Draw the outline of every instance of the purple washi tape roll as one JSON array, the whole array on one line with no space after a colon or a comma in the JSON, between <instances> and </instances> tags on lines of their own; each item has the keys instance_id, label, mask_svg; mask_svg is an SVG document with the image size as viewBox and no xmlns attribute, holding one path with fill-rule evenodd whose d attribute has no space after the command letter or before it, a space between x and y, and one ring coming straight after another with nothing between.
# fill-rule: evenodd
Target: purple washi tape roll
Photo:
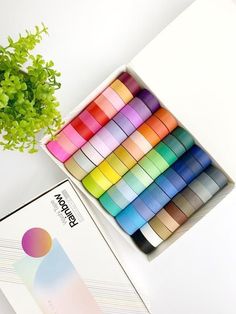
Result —
<instances>
[{"instance_id":1,"label":"purple washi tape roll","mask_svg":"<svg viewBox=\"0 0 236 314\"><path fill-rule=\"evenodd\" d=\"M144 121L150 117L152 113L150 109L147 107L145 103L138 98L134 98L133 101L130 102L129 105L131 107L137 112L142 119Z\"/></svg>"},{"instance_id":2,"label":"purple washi tape roll","mask_svg":"<svg viewBox=\"0 0 236 314\"><path fill-rule=\"evenodd\" d=\"M135 96L141 99L148 107L152 112L154 112L159 109L160 105L159 101L158 100L152 93L145 89L143 89Z\"/></svg>"},{"instance_id":3,"label":"purple washi tape roll","mask_svg":"<svg viewBox=\"0 0 236 314\"><path fill-rule=\"evenodd\" d=\"M135 127L136 128L137 128L144 122L143 120L135 110L131 107L129 106L131 105L126 105L121 111L121 113L125 115L131 122ZM131 101L137 100L139 98L135 98Z\"/></svg>"},{"instance_id":4,"label":"purple washi tape roll","mask_svg":"<svg viewBox=\"0 0 236 314\"><path fill-rule=\"evenodd\" d=\"M133 133L136 129L134 125L131 122L125 115L120 112L119 111L113 119L121 128L127 135L128 136Z\"/></svg>"}]
</instances>

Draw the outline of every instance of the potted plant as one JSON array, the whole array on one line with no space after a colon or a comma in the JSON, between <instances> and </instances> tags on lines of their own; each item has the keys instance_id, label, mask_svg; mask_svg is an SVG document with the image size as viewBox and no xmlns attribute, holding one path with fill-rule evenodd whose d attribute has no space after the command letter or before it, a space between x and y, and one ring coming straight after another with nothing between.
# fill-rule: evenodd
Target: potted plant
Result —
<instances>
[{"instance_id":1,"label":"potted plant","mask_svg":"<svg viewBox=\"0 0 236 314\"><path fill-rule=\"evenodd\" d=\"M6 47L0 46L0 145L5 149L10 150L27 151L31 153L37 152L38 134L41 130L46 134L53 134L62 124L61 116L57 109L59 104L55 96L55 91L60 88L60 84L58 80L60 73L55 70L53 62L51 61L46 62L41 55L35 55L31 52L42 39L42 35L47 33L47 28L43 25L40 27L36 26L33 32L26 31L26 36L19 35L19 39L15 41L10 37L8 37L8 44Z\"/></svg>"}]
</instances>

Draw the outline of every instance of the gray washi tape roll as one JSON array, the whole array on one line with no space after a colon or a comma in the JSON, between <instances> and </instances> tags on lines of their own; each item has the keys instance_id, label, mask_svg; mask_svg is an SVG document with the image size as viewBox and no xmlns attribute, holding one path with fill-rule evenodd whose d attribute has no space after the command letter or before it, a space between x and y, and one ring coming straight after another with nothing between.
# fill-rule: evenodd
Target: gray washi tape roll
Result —
<instances>
[{"instance_id":1,"label":"gray washi tape roll","mask_svg":"<svg viewBox=\"0 0 236 314\"><path fill-rule=\"evenodd\" d=\"M212 195L201 182L200 182L197 177L193 182L189 184L189 188L200 197L200 198L205 204L212 196Z\"/></svg>"},{"instance_id":2,"label":"gray washi tape roll","mask_svg":"<svg viewBox=\"0 0 236 314\"><path fill-rule=\"evenodd\" d=\"M208 167L205 171L207 174L207 175L211 177L220 188L222 188L226 185L228 181L226 177L220 170L213 166Z\"/></svg>"},{"instance_id":3,"label":"gray washi tape roll","mask_svg":"<svg viewBox=\"0 0 236 314\"><path fill-rule=\"evenodd\" d=\"M182 194L177 194L172 200L173 203L188 217L192 215L196 210L192 205L192 204L187 201L185 197L184 198Z\"/></svg>"},{"instance_id":4,"label":"gray washi tape roll","mask_svg":"<svg viewBox=\"0 0 236 314\"><path fill-rule=\"evenodd\" d=\"M205 173L204 172L198 177L198 181L202 183L205 187L211 194L212 195L213 195L218 192L220 188L215 182L212 178Z\"/></svg>"},{"instance_id":5,"label":"gray washi tape roll","mask_svg":"<svg viewBox=\"0 0 236 314\"><path fill-rule=\"evenodd\" d=\"M88 173L89 172L94 169L95 166L85 154L80 150L75 154L74 153L73 157L77 164Z\"/></svg>"},{"instance_id":6,"label":"gray washi tape roll","mask_svg":"<svg viewBox=\"0 0 236 314\"><path fill-rule=\"evenodd\" d=\"M203 204L204 206L204 202L200 199L198 195L193 192L189 187L186 187L181 193L184 198L196 209L194 210L198 210Z\"/></svg>"}]
</instances>

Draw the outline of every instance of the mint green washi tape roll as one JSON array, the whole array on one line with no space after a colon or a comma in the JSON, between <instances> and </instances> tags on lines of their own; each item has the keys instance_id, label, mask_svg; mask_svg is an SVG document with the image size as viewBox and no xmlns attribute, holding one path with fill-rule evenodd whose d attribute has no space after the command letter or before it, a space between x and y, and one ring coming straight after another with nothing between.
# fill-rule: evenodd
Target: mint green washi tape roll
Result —
<instances>
[{"instance_id":1,"label":"mint green washi tape roll","mask_svg":"<svg viewBox=\"0 0 236 314\"><path fill-rule=\"evenodd\" d=\"M155 166L159 169L161 173L165 171L169 166L169 165L165 159L157 152L156 153L155 149L153 149L147 153L146 156L146 157L152 161Z\"/></svg>"},{"instance_id":2,"label":"mint green washi tape roll","mask_svg":"<svg viewBox=\"0 0 236 314\"><path fill-rule=\"evenodd\" d=\"M177 127L171 134L177 138L183 145L186 149L186 150L190 149L193 145L194 144L194 140L191 134L183 128L181 127Z\"/></svg>"},{"instance_id":3,"label":"mint green washi tape roll","mask_svg":"<svg viewBox=\"0 0 236 314\"><path fill-rule=\"evenodd\" d=\"M165 159L169 166L170 165L171 165L178 159L176 155L165 143L161 142L154 148L164 159Z\"/></svg>"},{"instance_id":4,"label":"mint green washi tape roll","mask_svg":"<svg viewBox=\"0 0 236 314\"><path fill-rule=\"evenodd\" d=\"M132 190L138 194L145 189L145 185L140 181L138 177L136 177L134 173L132 171L128 171L130 172L127 172L125 176L123 178L128 185L132 188Z\"/></svg>"},{"instance_id":5,"label":"mint green washi tape roll","mask_svg":"<svg viewBox=\"0 0 236 314\"><path fill-rule=\"evenodd\" d=\"M115 200L118 200L124 207L127 202L127 199L125 204L122 200L124 199L125 200L124 196L117 190L115 196L113 193L112 198L107 191L99 198L99 201L101 204L105 209L108 212L113 216L116 216L122 209L122 207L119 207L119 203L118 205Z\"/></svg>"},{"instance_id":6,"label":"mint green washi tape roll","mask_svg":"<svg viewBox=\"0 0 236 314\"><path fill-rule=\"evenodd\" d=\"M147 173L154 181L161 173L160 169L156 167L154 163L146 156L144 156L138 163Z\"/></svg>"}]
</instances>

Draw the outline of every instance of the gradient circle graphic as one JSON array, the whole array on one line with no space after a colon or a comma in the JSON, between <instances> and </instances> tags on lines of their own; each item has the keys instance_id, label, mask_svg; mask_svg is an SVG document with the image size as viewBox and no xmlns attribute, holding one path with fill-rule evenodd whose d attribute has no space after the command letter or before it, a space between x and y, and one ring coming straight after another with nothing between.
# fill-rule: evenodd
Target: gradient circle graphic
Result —
<instances>
[{"instance_id":1,"label":"gradient circle graphic","mask_svg":"<svg viewBox=\"0 0 236 314\"><path fill-rule=\"evenodd\" d=\"M47 231L41 228L32 228L27 231L23 236L22 241L22 247L26 254L32 257L41 257L47 254L50 250L52 245L52 241L51 237Z\"/></svg>"}]
</instances>

